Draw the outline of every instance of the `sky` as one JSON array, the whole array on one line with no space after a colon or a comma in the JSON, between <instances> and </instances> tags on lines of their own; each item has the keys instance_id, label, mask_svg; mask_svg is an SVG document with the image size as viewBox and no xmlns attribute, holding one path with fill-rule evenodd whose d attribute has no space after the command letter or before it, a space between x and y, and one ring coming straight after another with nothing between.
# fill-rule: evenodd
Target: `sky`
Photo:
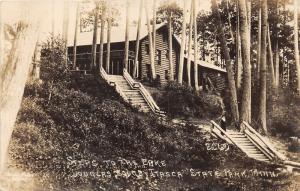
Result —
<instances>
[{"instance_id":1,"label":"sky","mask_svg":"<svg viewBox=\"0 0 300 191\"><path fill-rule=\"evenodd\" d=\"M62 30L63 22L64 0L0 0L1 4L2 22L9 23L13 23L21 19L27 18L31 21L35 22L39 22L41 34L40 35L40 39L43 40L52 32L56 34L61 34ZM74 35L75 22L76 8L77 0L69 0L69 20L68 31L70 41ZM116 8L120 11L120 15L119 19L120 29L124 29L126 14L126 0L110 0L112 6ZM130 22L137 20L139 12L139 4L140 0L130 0L129 17ZM198 0L198 10L210 10L210 0ZM152 0L144 0L151 9L152 6ZM170 0L175 1L183 8L183 0ZM166 0L157 0L157 7L163 2ZM142 22L145 23L146 18L144 12ZM52 17L54 20L54 29L52 26ZM191 0L187 0L187 5L190 5Z\"/></svg>"},{"instance_id":2,"label":"sky","mask_svg":"<svg viewBox=\"0 0 300 191\"><path fill-rule=\"evenodd\" d=\"M34 23L38 22L40 26L40 39L43 40L47 38L52 31L56 34L61 34L63 26L63 22L64 0L0 0L1 4L1 19L0 21L3 25L3 22L8 23L13 23L21 19L27 19ZM72 41L74 34L75 25L76 5L79 0L69 0L69 18L68 33L69 41ZM119 18L120 30L121 32L124 28L126 15L126 0L110 0L112 6L118 9L121 14ZM140 0L130 0L129 17L130 22L137 20L139 12L139 4ZM197 6L198 11L206 11L210 10L211 6L210 0L196 0L198 5ZM144 0L150 8L151 11L153 0ZM168 0L177 2L183 8L183 0ZM190 9L190 4L191 0L185 0L187 3L187 8ZM157 7L158 5L167 0L157 0ZM145 12L144 10L142 21L145 25ZM52 19L54 19L54 29L52 26ZM187 15L187 20L189 17ZM300 7L300 1L299 4ZM125 30L124 33L125 36Z\"/></svg>"}]
</instances>

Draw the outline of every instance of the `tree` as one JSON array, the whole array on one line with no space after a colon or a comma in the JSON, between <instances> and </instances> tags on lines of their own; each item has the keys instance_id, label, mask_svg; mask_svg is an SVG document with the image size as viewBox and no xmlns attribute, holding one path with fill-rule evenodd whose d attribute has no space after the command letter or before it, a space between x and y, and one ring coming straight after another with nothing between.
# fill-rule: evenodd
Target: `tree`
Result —
<instances>
[{"instance_id":1,"label":"tree","mask_svg":"<svg viewBox=\"0 0 300 191\"><path fill-rule=\"evenodd\" d=\"M178 77L178 83L181 84L182 84L183 80L183 76L184 60L185 43L186 39L186 3L187 5L186 1L184 1L183 18L183 22L181 36L180 54L179 62Z\"/></svg>"},{"instance_id":2,"label":"tree","mask_svg":"<svg viewBox=\"0 0 300 191\"><path fill-rule=\"evenodd\" d=\"M39 80L40 78L40 64L41 58L40 60L41 54L41 45L39 41L37 40L34 51L32 62L33 62L32 65L32 70L30 72L30 76L31 80L36 81L34 80ZM64 60L67 60L67 56L66 59ZM65 49L67 49L66 46Z\"/></svg>"},{"instance_id":3,"label":"tree","mask_svg":"<svg viewBox=\"0 0 300 191\"><path fill-rule=\"evenodd\" d=\"M69 1L65 0L64 3L64 10L63 25L63 38L65 42L65 45L66 49L65 47L66 52L65 53L66 57L67 59L68 58L67 44L68 44L68 26L69 22L68 24L69 18ZM67 60L66 58L65 66L66 65L68 64L68 59Z\"/></svg>"},{"instance_id":4,"label":"tree","mask_svg":"<svg viewBox=\"0 0 300 191\"><path fill-rule=\"evenodd\" d=\"M143 2L145 0L141 0L140 3L139 10L139 14L137 30L136 42L135 51L135 56L134 65L133 76L134 78L137 77L137 70L139 54L139 49L140 39L141 23L142 16Z\"/></svg>"},{"instance_id":5,"label":"tree","mask_svg":"<svg viewBox=\"0 0 300 191\"><path fill-rule=\"evenodd\" d=\"M151 68L151 72L152 80L155 80L156 79L156 75L154 59L153 41L151 30L150 24L150 20L149 15L148 7L145 3L146 16L147 24L148 33L149 49L149 57Z\"/></svg>"},{"instance_id":6,"label":"tree","mask_svg":"<svg viewBox=\"0 0 300 191\"><path fill-rule=\"evenodd\" d=\"M94 23L93 34L92 51L92 55L90 68L91 70L96 68L96 58L97 42L97 38L98 22L99 7L99 3L97 1L96 4L96 8L94 10Z\"/></svg>"},{"instance_id":7,"label":"tree","mask_svg":"<svg viewBox=\"0 0 300 191\"><path fill-rule=\"evenodd\" d=\"M268 25L267 37L268 47L268 52L269 64L271 79L272 86L275 90L275 76L274 67L273 58L272 45L271 43L270 30Z\"/></svg>"},{"instance_id":8,"label":"tree","mask_svg":"<svg viewBox=\"0 0 300 191\"><path fill-rule=\"evenodd\" d=\"M77 42L78 30L79 26L78 28L80 14L79 9L80 4L81 3L77 2L77 6L76 10L75 27L74 42L73 47L73 66L74 70L76 67L76 63L77 47Z\"/></svg>"},{"instance_id":9,"label":"tree","mask_svg":"<svg viewBox=\"0 0 300 191\"><path fill-rule=\"evenodd\" d=\"M169 62L170 76L170 80L172 81L174 80L174 76L173 59L173 35L172 18L172 11L169 16L168 23L168 42Z\"/></svg>"},{"instance_id":10,"label":"tree","mask_svg":"<svg viewBox=\"0 0 300 191\"><path fill-rule=\"evenodd\" d=\"M217 27L219 36L221 43L221 47L224 54L226 65L227 74L228 78L228 83L230 94L230 103L231 111L233 119L234 122L237 123L239 122L239 113L238 109L237 96L235 84L234 76L231 63L231 59L229 53L226 40L224 29L224 27L221 21L221 17L219 12L218 7L216 0L212 0L212 6L213 12L215 16L217 23Z\"/></svg>"},{"instance_id":11,"label":"tree","mask_svg":"<svg viewBox=\"0 0 300 191\"><path fill-rule=\"evenodd\" d=\"M299 41L298 20L298 4L298 0L294 0L294 40L295 58L295 62L297 73L297 92L300 97L300 69L299 52Z\"/></svg>"},{"instance_id":12,"label":"tree","mask_svg":"<svg viewBox=\"0 0 300 191\"><path fill-rule=\"evenodd\" d=\"M195 7L194 5L194 1L192 0L191 3L190 13L189 30L189 40L188 49L187 66L187 73L188 81L188 85L191 86L191 61L192 45L192 38L193 32L192 34L193 28L193 7ZM197 38L196 35L195 38Z\"/></svg>"},{"instance_id":13,"label":"tree","mask_svg":"<svg viewBox=\"0 0 300 191\"><path fill-rule=\"evenodd\" d=\"M243 88L241 105L240 116L240 122L245 121L250 123L251 121L251 73L250 52L250 36L249 21L247 8L246 4L246 0L239 0L239 4L240 22L241 43L242 52L243 74Z\"/></svg>"},{"instance_id":14,"label":"tree","mask_svg":"<svg viewBox=\"0 0 300 191\"><path fill-rule=\"evenodd\" d=\"M274 49L275 53L275 90L278 90L279 84L279 53L280 50L279 49L279 18L280 14L279 13L279 0L277 0L276 3L276 21L275 26L276 24L275 29L275 51Z\"/></svg>"},{"instance_id":15,"label":"tree","mask_svg":"<svg viewBox=\"0 0 300 191\"><path fill-rule=\"evenodd\" d=\"M153 32L153 47L155 54L156 52L156 19L157 21L156 16L156 0L153 0L153 21L152 19L153 25L152 24L153 28L152 30Z\"/></svg>"},{"instance_id":16,"label":"tree","mask_svg":"<svg viewBox=\"0 0 300 191\"><path fill-rule=\"evenodd\" d=\"M267 1L263 1L261 2L262 10L262 27L261 52L260 71L260 85L259 104L259 113L258 118L260 126L263 130L266 134L267 132L266 119L266 83L267 79L266 74L266 64L267 44L267 40L268 20L268 16Z\"/></svg>"},{"instance_id":17,"label":"tree","mask_svg":"<svg viewBox=\"0 0 300 191\"><path fill-rule=\"evenodd\" d=\"M236 41L235 39L236 47L236 53L235 68L235 72L236 88L239 90L241 87L242 68L241 57L241 48L240 31L240 22L239 13L238 0L237 2L237 6L236 23L237 21L236 28Z\"/></svg>"},{"instance_id":18,"label":"tree","mask_svg":"<svg viewBox=\"0 0 300 191\"><path fill-rule=\"evenodd\" d=\"M107 18L107 42L106 59L106 72L109 73L110 67L110 55L111 47L110 49L111 37L111 33L112 17L112 11L111 4L108 5ZM101 45L100 43L100 47L101 49ZM102 24L101 25L102 27ZM101 67L101 64L100 65Z\"/></svg>"},{"instance_id":19,"label":"tree","mask_svg":"<svg viewBox=\"0 0 300 191\"><path fill-rule=\"evenodd\" d=\"M20 107L27 78L28 77L29 67L32 61L32 58L39 33L38 23L29 23L29 18L22 18L23 21L19 21L14 25L7 25L4 27L1 22L1 32L4 31L5 37L10 37L8 38L1 37L1 42L6 44L6 51L3 51L1 56L0 75L1 78L0 83L0 114L1 112L0 121L0 172L4 169L6 160L7 152L11 136L18 111ZM27 14L29 11L27 8ZM34 19L30 19L31 22Z\"/></svg>"},{"instance_id":20,"label":"tree","mask_svg":"<svg viewBox=\"0 0 300 191\"><path fill-rule=\"evenodd\" d=\"M99 67L97 68L101 69L103 66L103 53L104 37L104 31L106 16L106 7L104 6L106 6L102 1L101 5L99 3L99 7L100 6L102 6L98 8L101 9L101 21L100 36L100 40L99 57ZM109 64L107 64L106 67L106 72L109 72ZM107 44L108 46L108 43ZM109 45L110 47L110 44Z\"/></svg>"},{"instance_id":21,"label":"tree","mask_svg":"<svg viewBox=\"0 0 300 191\"><path fill-rule=\"evenodd\" d=\"M165 1L158 7L157 16L157 23L168 22L169 22L170 17L172 17L171 21L173 33L179 36L182 30L182 23L183 11L178 4L174 1L170 2L170 0L167 1Z\"/></svg>"},{"instance_id":22,"label":"tree","mask_svg":"<svg viewBox=\"0 0 300 191\"><path fill-rule=\"evenodd\" d=\"M260 71L260 67L261 53L261 25L262 27L261 19L261 15L262 9L261 11L261 7L259 4L259 9L258 24L258 36L257 51L257 79L259 79L260 73L259 75Z\"/></svg>"},{"instance_id":23,"label":"tree","mask_svg":"<svg viewBox=\"0 0 300 191\"><path fill-rule=\"evenodd\" d=\"M129 0L127 0L126 5L126 24L125 39L125 45L124 54L123 67L126 69L128 69L128 62L129 54L128 56L129 52Z\"/></svg>"},{"instance_id":24,"label":"tree","mask_svg":"<svg viewBox=\"0 0 300 191\"><path fill-rule=\"evenodd\" d=\"M197 35L198 37L197 26L197 17L196 15L197 11L196 6L197 8L196 0L193 0L194 7L193 8L193 14L194 30L194 84L196 85L194 85L197 92L199 90L198 79L198 42Z\"/></svg>"}]
</instances>

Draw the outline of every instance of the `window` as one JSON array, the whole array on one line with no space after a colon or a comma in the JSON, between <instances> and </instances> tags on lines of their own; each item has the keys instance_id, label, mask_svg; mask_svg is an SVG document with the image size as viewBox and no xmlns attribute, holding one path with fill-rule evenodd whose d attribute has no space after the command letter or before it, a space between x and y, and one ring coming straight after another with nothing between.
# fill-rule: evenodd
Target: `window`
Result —
<instances>
[{"instance_id":1,"label":"window","mask_svg":"<svg viewBox=\"0 0 300 191\"><path fill-rule=\"evenodd\" d=\"M146 64L147 71L146 72L147 78L151 79L151 65L150 64Z\"/></svg>"},{"instance_id":2,"label":"window","mask_svg":"<svg viewBox=\"0 0 300 191\"><path fill-rule=\"evenodd\" d=\"M167 50L165 56L166 54L166 59L169 59L169 50Z\"/></svg>"},{"instance_id":3,"label":"window","mask_svg":"<svg viewBox=\"0 0 300 191\"><path fill-rule=\"evenodd\" d=\"M160 81L160 75L158 73L156 76L156 79L159 83Z\"/></svg>"},{"instance_id":4,"label":"window","mask_svg":"<svg viewBox=\"0 0 300 191\"><path fill-rule=\"evenodd\" d=\"M163 42L167 42L168 38L167 39L168 36L164 34L163 35Z\"/></svg>"},{"instance_id":5,"label":"window","mask_svg":"<svg viewBox=\"0 0 300 191\"><path fill-rule=\"evenodd\" d=\"M148 55L149 55L150 51L149 44L145 44L145 50Z\"/></svg>"},{"instance_id":6,"label":"window","mask_svg":"<svg viewBox=\"0 0 300 191\"><path fill-rule=\"evenodd\" d=\"M156 60L159 65L161 65L161 50L158 50L157 48L156 53Z\"/></svg>"},{"instance_id":7,"label":"window","mask_svg":"<svg viewBox=\"0 0 300 191\"><path fill-rule=\"evenodd\" d=\"M169 80L169 71L167 70L165 70L165 79L168 80Z\"/></svg>"}]
</instances>

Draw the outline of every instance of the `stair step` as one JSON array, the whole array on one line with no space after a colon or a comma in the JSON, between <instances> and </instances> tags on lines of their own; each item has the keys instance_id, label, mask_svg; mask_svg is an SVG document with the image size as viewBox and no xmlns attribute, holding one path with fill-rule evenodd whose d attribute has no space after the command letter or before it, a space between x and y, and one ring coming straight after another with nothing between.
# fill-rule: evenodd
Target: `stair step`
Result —
<instances>
[{"instance_id":1,"label":"stair step","mask_svg":"<svg viewBox=\"0 0 300 191\"><path fill-rule=\"evenodd\" d=\"M265 155L261 154L248 154L249 156L259 158L267 158Z\"/></svg>"}]
</instances>

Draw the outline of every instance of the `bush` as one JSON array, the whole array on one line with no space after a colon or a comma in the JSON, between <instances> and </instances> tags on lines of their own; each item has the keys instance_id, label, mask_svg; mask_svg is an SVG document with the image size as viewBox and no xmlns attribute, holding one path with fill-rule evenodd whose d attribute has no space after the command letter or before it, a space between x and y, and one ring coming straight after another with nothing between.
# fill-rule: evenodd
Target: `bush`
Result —
<instances>
[{"instance_id":1,"label":"bush","mask_svg":"<svg viewBox=\"0 0 300 191\"><path fill-rule=\"evenodd\" d=\"M222 114L224 106L222 100L219 96L208 93L200 92L195 92L192 88L185 85L181 85L176 82L171 82L166 85L163 95L158 98L158 103L162 108L163 110L167 111L168 114L173 117L179 117L183 116L187 118L189 117L204 118L212 118Z\"/></svg>"},{"instance_id":2,"label":"bush","mask_svg":"<svg viewBox=\"0 0 300 191\"><path fill-rule=\"evenodd\" d=\"M288 89L284 89L286 90L279 90L278 94L276 95L275 93L269 96L268 103L269 107L268 108L268 113L267 124L270 130L270 131L273 135L281 137L287 139L292 136L300 137L300 116L296 114L300 113L300 100L299 98L294 96Z\"/></svg>"}]
</instances>

